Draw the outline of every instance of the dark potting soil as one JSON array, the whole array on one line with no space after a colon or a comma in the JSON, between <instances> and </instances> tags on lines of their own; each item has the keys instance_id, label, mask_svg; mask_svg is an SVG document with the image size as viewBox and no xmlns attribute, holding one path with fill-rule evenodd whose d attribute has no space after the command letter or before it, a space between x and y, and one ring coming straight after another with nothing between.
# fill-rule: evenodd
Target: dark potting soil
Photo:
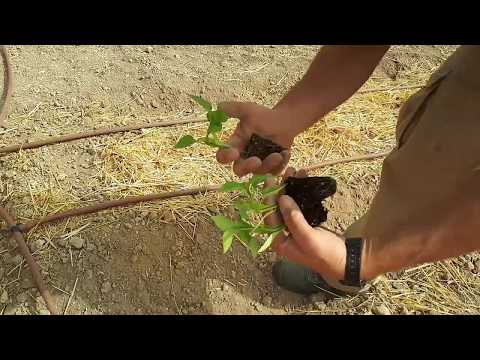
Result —
<instances>
[{"instance_id":1,"label":"dark potting soil","mask_svg":"<svg viewBox=\"0 0 480 360\"><path fill-rule=\"evenodd\" d=\"M301 178L289 177L284 182L286 186L285 189L285 194L293 198L301 210L307 222L313 227L319 226L320 225L327 220L327 211L322 203L326 198L333 195L336 191L336 180L330 177L311 177Z\"/></svg>"},{"instance_id":2,"label":"dark potting soil","mask_svg":"<svg viewBox=\"0 0 480 360\"><path fill-rule=\"evenodd\" d=\"M269 155L277 152L279 153L286 149L279 145L267 139L261 137L255 134L254 133L251 137L249 142L246 148L242 154L242 158L247 158L256 156L263 160Z\"/></svg>"}]
</instances>

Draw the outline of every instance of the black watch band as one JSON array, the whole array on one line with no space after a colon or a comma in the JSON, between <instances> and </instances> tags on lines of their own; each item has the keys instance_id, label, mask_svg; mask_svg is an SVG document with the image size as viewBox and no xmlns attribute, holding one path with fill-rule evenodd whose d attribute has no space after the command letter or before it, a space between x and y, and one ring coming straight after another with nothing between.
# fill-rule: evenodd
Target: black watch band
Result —
<instances>
[{"instance_id":1,"label":"black watch band","mask_svg":"<svg viewBox=\"0 0 480 360\"><path fill-rule=\"evenodd\" d=\"M361 266L361 261L363 245L363 238L347 238L345 242L347 252L346 257L345 273L344 280L340 282L348 286L361 287L362 283L360 278Z\"/></svg>"}]
</instances>

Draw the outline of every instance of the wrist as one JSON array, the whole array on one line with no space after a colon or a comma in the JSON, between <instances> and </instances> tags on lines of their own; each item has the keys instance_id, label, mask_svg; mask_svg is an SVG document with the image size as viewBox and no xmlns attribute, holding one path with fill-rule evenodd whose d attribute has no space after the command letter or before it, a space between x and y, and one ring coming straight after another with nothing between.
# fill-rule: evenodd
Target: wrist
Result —
<instances>
[{"instance_id":1,"label":"wrist","mask_svg":"<svg viewBox=\"0 0 480 360\"><path fill-rule=\"evenodd\" d=\"M293 138L302 133L324 116L327 113L319 109L303 104L293 104L287 100L282 100L272 109L279 115L278 117L282 123L282 125L286 127L285 131Z\"/></svg>"},{"instance_id":2,"label":"wrist","mask_svg":"<svg viewBox=\"0 0 480 360\"><path fill-rule=\"evenodd\" d=\"M382 274L383 272L379 263L376 259L373 246L370 238L363 238L364 243L363 244L361 260L360 277L361 281L368 281L373 279Z\"/></svg>"}]
</instances>

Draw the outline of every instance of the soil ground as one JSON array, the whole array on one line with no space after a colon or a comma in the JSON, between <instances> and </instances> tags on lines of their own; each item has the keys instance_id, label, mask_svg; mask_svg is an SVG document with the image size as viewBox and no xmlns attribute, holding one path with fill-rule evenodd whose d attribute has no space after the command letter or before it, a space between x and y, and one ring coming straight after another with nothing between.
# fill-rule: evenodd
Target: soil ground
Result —
<instances>
[{"instance_id":1,"label":"soil ground","mask_svg":"<svg viewBox=\"0 0 480 360\"><path fill-rule=\"evenodd\" d=\"M438 295L448 297L454 304L448 307L433 306L428 296L434 275L418 269L414 281L409 274L387 274L364 294L344 299L331 299L325 295L302 297L283 291L272 282L270 271L275 257L268 253L254 260L238 243L228 255L222 255L220 235L208 219L207 213L186 202L174 211L148 205L108 211L34 230L28 235L28 243L40 265L60 309L69 314L263 314L476 313L479 300L463 288L450 282L452 276L462 276L466 284L478 284L479 258L474 253L450 263L458 274L438 265L430 268L444 283L439 283ZM4 145L95 128L162 119L195 116L196 108L186 94L199 94L214 102L231 99L256 102L271 106L302 76L319 46L10 46L15 82L13 105L5 128L0 130L0 145ZM82 140L21 152L0 157L0 200L21 222L76 205L85 205L109 196L114 197L137 191L108 187L105 174L106 150L113 146L134 144L145 132L136 132ZM14 243L2 234L0 238L0 314L44 314L45 307L33 285L28 269L19 257ZM374 84L390 87L411 83L414 74L421 83L455 48L444 46L409 46L393 48L374 74ZM377 188L381 161L352 176L337 177L338 191L330 205L328 225L338 230L344 229L365 211ZM174 129L158 129L151 132L159 136L175 130L180 135L185 127ZM394 300L412 292L418 295L414 302ZM393 123L385 146L392 145ZM210 214L223 210L212 204L208 209ZM419 63L427 64L418 74L413 70ZM191 215L184 222L180 217L189 209ZM397 109L390 111L393 120Z\"/></svg>"}]
</instances>

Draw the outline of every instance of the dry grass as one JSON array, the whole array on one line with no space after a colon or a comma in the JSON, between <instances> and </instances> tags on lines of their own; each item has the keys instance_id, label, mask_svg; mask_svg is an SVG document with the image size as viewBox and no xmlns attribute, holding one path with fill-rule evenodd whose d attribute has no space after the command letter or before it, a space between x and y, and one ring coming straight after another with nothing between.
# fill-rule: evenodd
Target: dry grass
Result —
<instances>
[{"instance_id":1,"label":"dry grass","mask_svg":"<svg viewBox=\"0 0 480 360\"><path fill-rule=\"evenodd\" d=\"M131 195L136 195L189 188L209 184L217 184L234 179L231 169L215 162L213 149L200 145L181 150L174 149L174 145L181 135L188 133L198 137L206 131L206 123L143 131L139 134L122 137L112 137L104 147L96 165L98 172L89 182L96 190L85 198L78 197L70 186L59 186L53 173L44 172L44 183L29 189L28 194L31 200L18 203L19 212L30 206L30 215L21 219L38 218L51 213L90 203L99 195L103 198L116 199ZM416 90L406 89L357 94L333 113L297 138L293 151L292 164L297 168L328 160L388 150L395 145L395 125L400 105ZM364 312L369 310L376 304L383 303L393 312L412 312L445 314L458 313L478 313L480 305L480 277L466 270L461 260L454 260L424 266L404 272L398 276L383 277L372 286L368 292L348 299L335 300L344 311ZM212 211L224 210L232 199L230 194L211 193L192 197L184 197L159 203L142 204L135 207L135 211L154 211L160 215L169 214L170 220L179 224L192 225L198 216L208 217ZM313 173L333 176L348 186L355 184L357 180L366 178L378 180L381 164L380 160L349 163L318 170ZM383 78L372 78L363 88L393 88L406 85L423 84L437 64L421 61L413 55L408 71L395 85ZM52 226L44 226L31 233L28 238L42 238L52 245L55 237L81 231L99 221L108 221L108 217L101 216L94 221L90 218L71 219ZM12 156L18 168L31 166L29 159L21 152ZM1 188L7 199L25 196ZM234 129L235 121L228 121L224 138ZM102 111L101 116L102 122L108 118L108 112ZM130 117L127 113L122 113L125 119Z\"/></svg>"}]
</instances>

